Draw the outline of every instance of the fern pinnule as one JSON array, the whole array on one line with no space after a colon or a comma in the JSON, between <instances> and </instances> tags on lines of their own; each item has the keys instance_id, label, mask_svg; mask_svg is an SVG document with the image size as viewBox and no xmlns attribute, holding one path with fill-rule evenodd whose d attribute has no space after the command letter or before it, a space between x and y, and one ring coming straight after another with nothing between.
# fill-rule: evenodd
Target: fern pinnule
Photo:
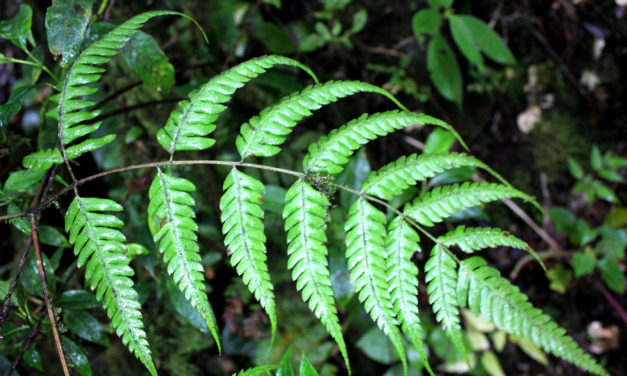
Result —
<instances>
[{"instance_id":1,"label":"fern pinnule","mask_svg":"<svg viewBox=\"0 0 627 376\"><path fill-rule=\"evenodd\" d=\"M427 360L422 339L423 330L418 313L418 269L412 260L413 253L420 250L418 233L400 216L390 222L385 240L385 247L386 251L385 264L386 281L393 308L402 329L414 346L420 356L425 367L430 374L434 374Z\"/></svg>"},{"instance_id":2,"label":"fern pinnule","mask_svg":"<svg viewBox=\"0 0 627 376\"><path fill-rule=\"evenodd\" d=\"M185 297L204 319L220 351L219 333L213 312L208 299L204 279L204 270L201 260L196 232L198 227L194 219L195 215L193 208L195 204L194 198L187 192L194 192L196 188L193 183L186 179L174 177L158 168L157 173L149 190L149 198L148 215L154 219L154 223L160 223L158 230L152 233L154 240L163 256L169 274L173 276L174 282L183 293Z\"/></svg>"},{"instance_id":3,"label":"fern pinnule","mask_svg":"<svg viewBox=\"0 0 627 376\"><path fill-rule=\"evenodd\" d=\"M423 181L445 171L460 167L478 167L484 169L501 181L504 185L509 185L501 176L486 165L474 157L463 153L455 153L442 153L412 154L408 156L404 156L376 171L371 172L366 180L362 185L361 190L364 193L377 196L385 200L390 200L399 195L407 188L414 185L418 182Z\"/></svg>"},{"instance_id":4,"label":"fern pinnule","mask_svg":"<svg viewBox=\"0 0 627 376\"><path fill-rule=\"evenodd\" d=\"M457 299L456 290L457 282L458 278L456 261L449 255L443 247L436 244L433 248L430 257L425 265L427 287L427 291L429 295L429 301L438 322L443 325L444 330L446 334L463 357L467 359L468 350L463 341L459 315L459 304Z\"/></svg>"},{"instance_id":5,"label":"fern pinnule","mask_svg":"<svg viewBox=\"0 0 627 376\"><path fill-rule=\"evenodd\" d=\"M58 134L60 146L64 148L77 139L93 132L100 126L100 122L89 124L99 114L98 110L85 110L94 104L92 101L78 98L97 92L97 88L88 85L97 82L105 71L100 65L106 64L132 37L148 20L154 17L164 15L179 15L190 18L180 13L169 11L151 11L136 16L119 25L83 50L68 70L66 77L59 94L52 97L52 100L58 103L56 116L59 130ZM28 156L22 161L25 167L33 169L46 169L55 164L63 163L61 152L56 149L43 149ZM116 135L110 135L92 140L85 140L75 147L73 155L67 155L68 159L76 158L83 154L97 149L112 141Z\"/></svg>"},{"instance_id":6,"label":"fern pinnule","mask_svg":"<svg viewBox=\"0 0 627 376\"><path fill-rule=\"evenodd\" d=\"M525 200L532 200L529 196L520 191L508 186L496 183L473 183L467 182L462 184L455 184L436 187L428 193L421 196L405 207L404 214L410 217L421 225L432 226L450 216L461 211L480 204L498 200L505 198L521 198Z\"/></svg>"},{"instance_id":7,"label":"fern pinnule","mask_svg":"<svg viewBox=\"0 0 627 376\"><path fill-rule=\"evenodd\" d=\"M365 114L332 131L326 136L322 137L315 143L309 146L309 150L303 162L304 171L308 171L332 174L340 173L354 151L368 142L395 131L413 125L425 125L432 124L440 126L452 133L459 141L463 142L455 130L447 124L424 114L405 111L395 110L371 115Z\"/></svg>"},{"instance_id":8,"label":"fern pinnule","mask_svg":"<svg viewBox=\"0 0 627 376\"><path fill-rule=\"evenodd\" d=\"M265 187L261 182L241 172L237 168L233 168L225 180L224 185L224 193L220 200L221 219L223 226L222 230L225 237L225 243L230 262L250 290L269 316L273 340L276 332L276 317L273 287L266 263L266 252L263 220L264 214L262 207L263 194Z\"/></svg>"},{"instance_id":9,"label":"fern pinnule","mask_svg":"<svg viewBox=\"0 0 627 376\"><path fill-rule=\"evenodd\" d=\"M259 115L252 118L241 126L240 134L236 140L236 145L242 160L251 156L268 157L280 153L280 146L297 123L304 118L311 115L313 110L317 110L325 105L359 92L369 92L378 93L387 97L401 108L406 109L390 93L374 85L358 81L330 81L318 85L310 86L299 92L285 97L278 103L263 110Z\"/></svg>"},{"instance_id":10,"label":"fern pinnule","mask_svg":"<svg viewBox=\"0 0 627 376\"><path fill-rule=\"evenodd\" d=\"M532 306L527 297L506 279L500 276L498 270L488 266L485 260L476 255L460 262L459 268L459 278L457 282L457 295L460 306L468 306L475 315L480 314L487 320L494 323L497 327L520 337L528 339L541 348L585 370L597 375L610 376L608 372L586 353L547 315L540 310Z\"/></svg>"},{"instance_id":11,"label":"fern pinnule","mask_svg":"<svg viewBox=\"0 0 627 376\"><path fill-rule=\"evenodd\" d=\"M121 211L122 207L114 201L98 198L85 198L76 196L68 208L65 217L65 229L69 234L69 242L74 245L74 252L77 257L77 266L81 267L86 264L85 278L91 289L95 291L97 299L101 302L107 313L118 336L122 338L123 343L140 359L153 376L157 374L154 366L143 326L139 300L130 277L134 274L129 265L130 261L126 255L125 237L119 230L125 223L113 215L100 212Z\"/></svg>"},{"instance_id":12,"label":"fern pinnule","mask_svg":"<svg viewBox=\"0 0 627 376\"><path fill-rule=\"evenodd\" d=\"M338 345L347 367L350 373L350 367L347 352L334 302L332 286L328 268L327 251L325 244L327 240L325 232L326 226L326 209L330 204L326 197L303 180L299 179L286 191L283 215L287 236L288 268L292 270L292 278L297 284L297 289L301 291L303 300L309 303L309 307L320 320L328 332Z\"/></svg>"},{"instance_id":13,"label":"fern pinnule","mask_svg":"<svg viewBox=\"0 0 627 376\"><path fill-rule=\"evenodd\" d=\"M464 253L473 253L480 250L488 248L492 248L500 246L524 250L536 258L543 268L546 269L544 264L535 251L525 242L508 232L497 228L484 227L480 228L467 227L460 225L455 229L442 236L438 237L437 242L446 248L456 244Z\"/></svg>"},{"instance_id":14,"label":"fern pinnule","mask_svg":"<svg viewBox=\"0 0 627 376\"><path fill-rule=\"evenodd\" d=\"M229 101L236 90L244 85L249 81L276 65L280 64L300 68L311 76L318 83L317 77L309 68L290 58L272 55L252 59L231 68L214 77L201 87L190 92L187 100L180 101L177 107L170 115L164 128L157 133L157 138L160 144L169 152L171 157L176 150L203 150L212 146L216 141L206 136L216 129L215 121L226 108L223 104Z\"/></svg>"},{"instance_id":15,"label":"fern pinnule","mask_svg":"<svg viewBox=\"0 0 627 376\"><path fill-rule=\"evenodd\" d=\"M350 207L349 216L345 224L346 240L346 250L347 266L350 271L349 277L360 300L363 304L366 311L381 330L388 336L399 355L406 371L407 365L404 348L395 313L390 297L386 275L385 248L385 227L386 219L384 214L361 197Z\"/></svg>"}]
</instances>

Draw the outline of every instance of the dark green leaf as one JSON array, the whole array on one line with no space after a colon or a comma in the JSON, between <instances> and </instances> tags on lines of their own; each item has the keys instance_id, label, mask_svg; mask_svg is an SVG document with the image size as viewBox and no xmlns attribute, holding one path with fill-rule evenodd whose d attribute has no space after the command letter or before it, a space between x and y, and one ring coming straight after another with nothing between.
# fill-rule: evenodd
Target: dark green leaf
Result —
<instances>
[{"instance_id":1,"label":"dark green leaf","mask_svg":"<svg viewBox=\"0 0 627 376\"><path fill-rule=\"evenodd\" d=\"M154 38L139 30L121 50L123 56L133 70L140 78L144 84L160 91L167 92L169 91L174 82L174 68Z\"/></svg>"},{"instance_id":2,"label":"dark green leaf","mask_svg":"<svg viewBox=\"0 0 627 376\"><path fill-rule=\"evenodd\" d=\"M605 258L599 262L599 267L601 270L601 275L607 286L612 290L620 294L624 294L626 290L627 279L624 273L618 266L616 260L613 260Z\"/></svg>"},{"instance_id":3,"label":"dark green leaf","mask_svg":"<svg viewBox=\"0 0 627 376\"><path fill-rule=\"evenodd\" d=\"M88 359L83 350L73 341L66 337L62 337L62 341L64 346L64 351L67 358L72 367L78 371L82 376L92 376L92 371L90 367Z\"/></svg>"},{"instance_id":4,"label":"dark green leaf","mask_svg":"<svg viewBox=\"0 0 627 376\"><path fill-rule=\"evenodd\" d=\"M20 170L11 173L4 186L4 189L7 194L18 193L34 194L41 181L45 174L45 171Z\"/></svg>"},{"instance_id":5,"label":"dark green leaf","mask_svg":"<svg viewBox=\"0 0 627 376\"><path fill-rule=\"evenodd\" d=\"M456 139L453 134L443 129L435 128L429 135L425 143L425 147L422 153L437 153L448 152Z\"/></svg>"},{"instance_id":6,"label":"dark green leaf","mask_svg":"<svg viewBox=\"0 0 627 376\"><path fill-rule=\"evenodd\" d=\"M431 74L431 80L442 96L451 101L461 104L462 98L462 81L461 72L457 61L449 45L443 37L438 34L433 37L429 44L427 52L427 67Z\"/></svg>"},{"instance_id":7,"label":"dark green leaf","mask_svg":"<svg viewBox=\"0 0 627 376\"><path fill-rule=\"evenodd\" d=\"M271 53L282 54L290 54L296 52L296 47L287 34L284 29L280 27L276 24L271 22L260 22L253 25L253 31L252 35L266 47Z\"/></svg>"},{"instance_id":8,"label":"dark green leaf","mask_svg":"<svg viewBox=\"0 0 627 376\"><path fill-rule=\"evenodd\" d=\"M560 293L564 293L568 284L572 279L572 272L569 270L564 268L562 264L557 264L557 266L547 272L547 276L550 281L550 288Z\"/></svg>"},{"instance_id":9,"label":"dark green leaf","mask_svg":"<svg viewBox=\"0 0 627 376\"><path fill-rule=\"evenodd\" d=\"M478 66L483 66L483 62L478 43L474 38L474 36L465 22L465 16L453 15L449 18L449 23L451 34L458 47L467 59L472 63Z\"/></svg>"},{"instance_id":10,"label":"dark green leaf","mask_svg":"<svg viewBox=\"0 0 627 376\"><path fill-rule=\"evenodd\" d=\"M577 252L572 256L572 261L575 274L575 277L579 277L583 275L591 273L595 269L596 261L594 257L587 253L581 252Z\"/></svg>"},{"instance_id":11,"label":"dark green leaf","mask_svg":"<svg viewBox=\"0 0 627 376\"><path fill-rule=\"evenodd\" d=\"M598 170L602 168L603 162L599 148L595 145L594 145L591 152L590 157L590 161L591 165L594 170Z\"/></svg>"},{"instance_id":12,"label":"dark green leaf","mask_svg":"<svg viewBox=\"0 0 627 376\"><path fill-rule=\"evenodd\" d=\"M372 328L358 340L356 345L361 351L371 359L384 364L391 364L398 361L399 357L391 342L381 330L377 328Z\"/></svg>"},{"instance_id":13,"label":"dark green leaf","mask_svg":"<svg viewBox=\"0 0 627 376\"><path fill-rule=\"evenodd\" d=\"M368 14L366 10L362 8L353 15L353 23L350 32L352 34L360 32L365 26L367 22L368 18Z\"/></svg>"},{"instance_id":14,"label":"dark green leaf","mask_svg":"<svg viewBox=\"0 0 627 376\"><path fill-rule=\"evenodd\" d=\"M22 107L22 97L35 87L35 85L27 85L23 86L20 86L13 89L7 102L1 105L0 106L0 142L3 142L6 138L6 130L8 126L9 122L13 116L19 112Z\"/></svg>"},{"instance_id":15,"label":"dark green leaf","mask_svg":"<svg viewBox=\"0 0 627 376\"><path fill-rule=\"evenodd\" d=\"M413 29L415 34L417 38L421 37L423 33L430 35L434 35L438 33L441 22L441 17L439 11L435 9L423 9L415 14L412 21Z\"/></svg>"},{"instance_id":16,"label":"dark green leaf","mask_svg":"<svg viewBox=\"0 0 627 376\"><path fill-rule=\"evenodd\" d=\"M28 255L20 280L27 292L38 297L43 297L40 277L36 259L32 248ZM51 295L54 294L55 289L54 280L54 271L48 258L43 252L42 257L47 284Z\"/></svg>"},{"instance_id":17,"label":"dark green leaf","mask_svg":"<svg viewBox=\"0 0 627 376\"><path fill-rule=\"evenodd\" d=\"M584 176L584 172L582 168L573 158L569 157L568 158L567 160L568 166L572 176L576 179L580 179Z\"/></svg>"},{"instance_id":18,"label":"dark green leaf","mask_svg":"<svg viewBox=\"0 0 627 376\"><path fill-rule=\"evenodd\" d=\"M109 346L109 340L101 324L90 314L86 311L82 310L68 309L63 309L64 317L64 322L69 330L81 338L88 341L100 344L105 346Z\"/></svg>"},{"instance_id":19,"label":"dark green leaf","mask_svg":"<svg viewBox=\"0 0 627 376\"><path fill-rule=\"evenodd\" d=\"M189 322L193 326L203 333L209 333L209 328L206 322L198 311L186 300L184 295L174 283L169 276L167 279L167 288L171 299L175 309L179 314L183 318Z\"/></svg>"},{"instance_id":20,"label":"dark green leaf","mask_svg":"<svg viewBox=\"0 0 627 376\"><path fill-rule=\"evenodd\" d=\"M39 236L41 243L49 245L59 247L67 248L70 246L68 241L64 234L54 227L46 225L40 225L39 228Z\"/></svg>"},{"instance_id":21,"label":"dark green leaf","mask_svg":"<svg viewBox=\"0 0 627 376\"><path fill-rule=\"evenodd\" d=\"M24 361L31 367L32 367L42 372L43 372L43 368L40 355L38 351L36 349L34 345L31 345L26 351L23 356Z\"/></svg>"},{"instance_id":22,"label":"dark green leaf","mask_svg":"<svg viewBox=\"0 0 627 376\"><path fill-rule=\"evenodd\" d=\"M474 43L486 56L495 61L502 64L512 64L516 63L514 56L499 35L484 22L476 17L468 15L461 15L453 17L458 20L455 22L463 23Z\"/></svg>"},{"instance_id":23,"label":"dark green leaf","mask_svg":"<svg viewBox=\"0 0 627 376\"><path fill-rule=\"evenodd\" d=\"M453 4L454 0L428 0L428 4L433 8L443 7L447 8L451 6Z\"/></svg>"},{"instance_id":24,"label":"dark green leaf","mask_svg":"<svg viewBox=\"0 0 627 376\"><path fill-rule=\"evenodd\" d=\"M314 367L313 367L304 353L302 353L301 358L301 360L299 372L299 376L319 376Z\"/></svg>"},{"instance_id":25,"label":"dark green leaf","mask_svg":"<svg viewBox=\"0 0 627 376\"><path fill-rule=\"evenodd\" d=\"M9 40L24 51L27 51L27 40L34 44L34 42L31 31L32 15L32 10L28 5L22 4L17 13L13 18L1 21L0 24L0 37Z\"/></svg>"},{"instance_id":26,"label":"dark green leaf","mask_svg":"<svg viewBox=\"0 0 627 376\"><path fill-rule=\"evenodd\" d=\"M286 189L275 185L267 185L263 196L264 200L263 208L267 211L279 214L283 214L283 209L285 202L285 197Z\"/></svg>"},{"instance_id":27,"label":"dark green leaf","mask_svg":"<svg viewBox=\"0 0 627 376\"><path fill-rule=\"evenodd\" d=\"M616 195L613 190L601 182L601 181L595 180L591 184L594 191L595 195L604 200L610 202L614 203L618 203L619 201Z\"/></svg>"},{"instance_id":28,"label":"dark green leaf","mask_svg":"<svg viewBox=\"0 0 627 376\"><path fill-rule=\"evenodd\" d=\"M94 294L88 291L84 290L69 290L65 291L60 295L55 304L62 308L81 309L89 309L98 307L99 303L96 298Z\"/></svg>"},{"instance_id":29,"label":"dark green leaf","mask_svg":"<svg viewBox=\"0 0 627 376\"><path fill-rule=\"evenodd\" d=\"M576 219L574 215L568 209L561 207L552 207L548 212L549 216L554 223L558 232L565 234L570 234L575 225Z\"/></svg>"},{"instance_id":30,"label":"dark green leaf","mask_svg":"<svg viewBox=\"0 0 627 376\"><path fill-rule=\"evenodd\" d=\"M62 55L61 66L66 67L74 58L79 51L80 45L87 29L92 12L92 0L54 0L52 4L48 9L46 13L45 22L50 51L55 55Z\"/></svg>"}]
</instances>

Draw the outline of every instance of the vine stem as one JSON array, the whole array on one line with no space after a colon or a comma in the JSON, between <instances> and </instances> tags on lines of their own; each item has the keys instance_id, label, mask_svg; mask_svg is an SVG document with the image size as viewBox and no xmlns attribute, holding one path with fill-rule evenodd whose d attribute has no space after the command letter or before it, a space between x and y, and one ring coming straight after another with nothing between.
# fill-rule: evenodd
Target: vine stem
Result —
<instances>
[{"instance_id":1,"label":"vine stem","mask_svg":"<svg viewBox=\"0 0 627 376\"><path fill-rule=\"evenodd\" d=\"M7 293L4 299L0 312L0 328L4 321L8 316L12 294L17 286L17 281L24 267L27 255L32 245L32 238L30 234L26 240L26 244L15 273L12 279ZM36 194L31 203L29 211L37 207L37 204L41 205L46 199L47 193L51 187L56 171L56 166L54 166L47 171L46 177L44 177ZM37 218L38 222L41 214L38 211Z\"/></svg>"},{"instance_id":2,"label":"vine stem","mask_svg":"<svg viewBox=\"0 0 627 376\"><path fill-rule=\"evenodd\" d=\"M41 252L37 227L35 220L35 215L31 214L29 215L29 219L31 230L31 236L37 262L37 265L45 302L56 347L57 352L59 357L64 376L70 376L69 370L67 364L64 354L60 336L57 327L52 305L50 299Z\"/></svg>"}]
</instances>

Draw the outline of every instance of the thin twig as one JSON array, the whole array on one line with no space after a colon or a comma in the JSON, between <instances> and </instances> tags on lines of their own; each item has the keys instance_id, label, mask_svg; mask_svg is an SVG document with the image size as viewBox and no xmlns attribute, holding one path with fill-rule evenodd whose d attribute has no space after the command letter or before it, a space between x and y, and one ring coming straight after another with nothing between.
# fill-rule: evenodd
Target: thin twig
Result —
<instances>
[{"instance_id":1,"label":"thin twig","mask_svg":"<svg viewBox=\"0 0 627 376\"><path fill-rule=\"evenodd\" d=\"M29 332L23 340L24 342L19 352L13 362L6 376L10 376L12 372L16 369L24 354L36 336L39 328L47 312L46 310L43 310L38 313L38 319L29 331ZM76 273L77 269L76 264L72 269L68 275L66 279L59 287L55 295L52 299L52 303L54 304L61 293L63 291L74 274Z\"/></svg>"},{"instance_id":2,"label":"thin twig","mask_svg":"<svg viewBox=\"0 0 627 376\"><path fill-rule=\"evenodd\" d=\"M601 287L601 290L605 298L616 311L623 321L627 324L627 313L625 310L607 290L603 287Z\"/></svg>"},{"instance_id":3,"label":"thin twig","mask_svg":"<svg viewBox=\"0 0 627 376\"><path fill-rule=\"evenodd\" d=\"M8 291L4 299L0 313L0 328L8 316L11 298L13 293L17 286L17 282L25 264L26 258L32 244L32 238L30 234L26 240L26 244L20 260L18 264L17 269L13 277ZM51 187L56 171L57 166L53 166L47 171L45 176L41 183L37 192L30 205L29 210L33 210L36 209L43 204ZM41 214L37 209L37 222L40 218Z\"/></svg>"},{"instance_id":4,"label":"thin twig","mask_svg":"<svg viewBox=\"0 0 627 376\"><path fill-rule=\"evenodd\" d=\"M93 109L97 109L103 107L105 104L128 91L142 84L142 81L138 80L138 81L133 82L128 85L116 90L116 91L111 94L93 106Z\"/></svg>"},{"instance_id":5,"label":"thin twig","mask_svg":"<svg viewBox=\"0 0 627 376\"><path fill-rule=\"evenodd\" d=\"M50 299L41 252L39 241L35 215L31 214L29 217L32 241L34 248L41 283L44 299L50 322L52 332L63 373L66 376L70 375L66 360L64 354L61 339L57 328L56 321L52 305Z\"/></svg>"}]
</instances>

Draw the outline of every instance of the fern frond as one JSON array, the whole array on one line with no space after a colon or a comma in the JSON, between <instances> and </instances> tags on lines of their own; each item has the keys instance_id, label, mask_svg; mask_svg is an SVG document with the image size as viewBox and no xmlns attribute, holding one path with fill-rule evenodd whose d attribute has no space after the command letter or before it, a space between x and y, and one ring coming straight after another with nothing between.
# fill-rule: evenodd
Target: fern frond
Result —
<instances>
[{"instance_id":1,"label":"fern frond","mask_svg":"<svg viewBox=\"0 0 627 376\"><path fill-rule=\"evenodd\" d=\"M320 320L328 332L337 343L348 369L350 368L347 352L334 302L333 293L328 266L325 228L326 230L326 209L330 204L326 197L301 179L298 179L286 193L283 214L287 236L288 268L292 270L292 279L297 282L297 289L302 291L302 297L305 302L309 301L309 307Z\"/></svg>"},{"instance_id":2,"label":"fern frond","mask_svg":"<svg viewBox=\"0 0 627 376\"><path fill-rule=\"evenodd\" d=\"M264 186L261 182L233 168L224 182L224 192L220 201L221 218L227 251L232 265L269 316L273 339L276 331L276 318L273 288L266 263L266 253L262 205Z\"/></svg>"},{"instance_id":3,"label":"fern frond","mask_svg":"<svg viewBox=\"0 0 627 376\"><path fill-rule=\"evenodd\" d=\"M304 118L311 115L313 110L317 110L325 105L359 92L371 92L378 93L387 97L403 109L405 109L393 96L386 91L374 85L358 81L331 81L318 85L310 86L299 92L284 98L278 103L271 107L264 109L261 113L242 125L240 133L236 140L236 146L242 159L252 156L268 157L277 154L281 150L279 146L285 141L286 137L297 123Z\"/></svg>"},{"instance_id":4,"label":"fern frond","mask_svg":"<svg viewBox=\"0 0 627 376\"><path fill-rule=\"evenodd\" d=\"M425 367L432 376L434 374L427 360L422 339L423 332L418 313L418 269L412 260L413 253L420 250L418 233L401 217L396 217L389 226L385 240L385 247L386 251L385 264L386 281L393 308L401 325L402 330L410 340L419 354Z\"/></svg>"},{"instance_id":5,"label":"fern frond","mask_svg":"<svg viewBox=\"0 0 627 376\"><path fill-rule=\"evenodd\" d=\"M540 310L532 306L526 295L499 274L498 270L488 266L483 258L475 256L461 262L459 268L459 278L457 282L457 295L460 305L469 307L475 315L480 313L484 319L495 324L499 328L531 341L546 351L550 352L585 370L598 375L610 375L607 371L579 347L575 341L547 315Z\"/></svg>"},{"instance_id":6,"label":"fern frond","mask_svg":"<svg viewBox=\"0 0 627 376\"><path fill-rule=\"evenodd\" d=\"M431 226L454 214L466 209L480 204L498 200L505 198L521 198L525 200L532 200L529 196L520 191L515 189L510 186L494 183L474 183L466 182L461 185L455 184L437 187L428 193L418 198L412 203L405 207L404 213L419 223L426 226Z\"/></svg>"},{"instance_id":7,"label":"fern frond","mask_svg":"<svg viewBox=\"0 0 627 376\"><path fill-rule=\"evenodd\" d=\"M438 243L446 247L457 245L463 252L470 253L488 248L492 248L500 246L504 246L528 251L534 253L527 243L508 232L497 228L483 227L479 228L467 227L460 225L457 228L438 238Z\"/></svg>"},{"instance_id":8,"label":"fern frond","mask_svg":"<svg viewBox=\"0 0 627 376\"><path fill-rule=\"evenodd\" d=\"M64 162L59 149L55 148L56 149L44 149L30 154L25 157L23 161L23 166L33 170L45 170L49 168L54 164L60 164ZM89 139L85 140L79 144L71 146L66 149L66 155L69 160L77 158L86 152L97 149L104 146L113 141L116 137L116 135L112 134L97 138Z\"/></svg>"},{"instance_id":9,"label":"fern frond","mask_svg":"<svg viewBox=\"0 0 627 376\"><path fill-rule=\"evenodd\" d=\"M198 239L196 233L198 227L194 219L195 215L193 208L195 204L193 197L188 193L196 190L194 184L188 180L171 176L158 168L157 173L149 191L149 198L148 215L155 219L155 223L161 223L160 227L153 235L154 240L163 256L169 273L185 297L203 318L216 342L219 351L221 351L217 324L207 296L204 280L204 272L199 251Z\"/></svg>"},{"instance_id":10,"label":"fern frond","mask_svg":"<svg viewBox=\"0 0 627 376\"><path fill-rule=\"evenodd\" d=\"M457 272L457 265L454 259L447 253L443 247L436 245L432 250L430 258L425 265L427 288L430 303L436 316L437 321L442 324L446 334L463 357L467 357L468 351L463 341L459 316L458 301L456 295L456 285L458 277Z\"/></svg>"},{"instance_id":11,"label":"fern frond","mask_svg":"<svg viewBox=\"0 0 627 376\"><path fill-rule=\"evenodd\" d=\"M348 220L345 224L347 265L350 270L350 279L358 296L364 307L376 324L389 338L399 354L406 370L405 351L400 333L397 327L398 323L395 317L395 311L389 296L388 285L386 280L385 243L384 235L386 231L385 227L386 219L384 214L369 203L364 198L360 198L350 207Z\"/></svg>"},{"instance_id":12,"label":"fern frond","mask_svg":"<svg viewBox=\"0 0 627 376\"><path fill-rule=\"evenodd\" d=\"M400 129L417 124L423 125L432 124L442 127L452 133L459 141L463 142L455 130L446 123L439 121L435 122L433 118L424 114L396 110L372 115L365 114L330 132L328 136L323 137L309 147L308 153L303 162L304 170L329 174L335 174L341 172L345 164L349 162L349 157L360 147L370 141Z\"/></svg>"},{"instance_id":13,"label":"fern frond","mask_svg":"<svg viewBox=\"0 0 627 376\"><path fill-rule=\"evenodd\" d=\"M84 198L76 196L70 205L65 216L65 229L69 234L69 241L73 244L78 266L81 267L86 264L85 277L87 282L96 293L97 299L102 303L113 326L125 345L140 359L153 376L157 374L154 366L143 326L139 300L130 277L134 274L129 265L130 261L125 253L124 236L119 230L124 224L121 220L112 215L100 212L115 211L121 211L122 207L113 201L99 198Z\"/></svg>"},{"instance_id":14,"label":"fern frond","mask_svg":"<svg viewBox=\"0 0 627 376\"><path fill-rule=\"evenodd\" d=\"M364 193L377 196L385 200L390 200L394 197L399 195L407 188L447 170L462 167L478 167L487 171L501 181L504 185L509 185L500 175L491 169L484 163L473 157L463 153L436 153L432 154L412 154L408 156L404 156L376 171L371 172L366 180L362 185L361 190Z\"/></svg>"},{"instance_id":15,"label":"fern frond","mask_svg":"<svg viewBox=\"0 0 627 376\"><path fill-rule=\"evenodd\" d=\"M92 94L99 89L89 85L97 82L106 70L98 65L105 65L132 37L148 20L154 17L164 15L179 15L188 17L177 12L165 11L154 11L141 14L130 19L118 26L82 51L68 70L66 77L59 95L55 95L51 99L58 103L56 116L58 121L59 133L59 141L62 147L69 145L77 139L93 132L99 127L101 122L90 123L99 114L99 110L85 110L95 102L79 98ZM61 154L50 149L37 152L27 157L23 162L25 167L33 169L46 169L55 164L59 164L63 162ZM114 139L115 135L111 135L107 138L100 138L98 143L91 140L85 140L76 147L71 158L68 153L68 159L72 159L103 146ZM56 157L50 159L51 155Z\"/></svg>"},{"instance_id":16,"label":"fern frond","mask_svg":"<svg viewBox=\"0 0 627 376\"><path fill-rule=\"evenodd\" d=\"M276 65L280 64L297 67L305 71L318 83L317 77L309 68L294 60L286 57L272 55L256 58L240 64L212 78L200 88L189 93L188 100L179 101L178 107L171 114L164 128L157 133L158 142L172 155L177 150L203 150L212 146L216 141L207 137L216 127L215 122L218 117L226 108L223 104L229 101L236 90L244 85L249 81Z\"/></svg>"}]
</instances>

